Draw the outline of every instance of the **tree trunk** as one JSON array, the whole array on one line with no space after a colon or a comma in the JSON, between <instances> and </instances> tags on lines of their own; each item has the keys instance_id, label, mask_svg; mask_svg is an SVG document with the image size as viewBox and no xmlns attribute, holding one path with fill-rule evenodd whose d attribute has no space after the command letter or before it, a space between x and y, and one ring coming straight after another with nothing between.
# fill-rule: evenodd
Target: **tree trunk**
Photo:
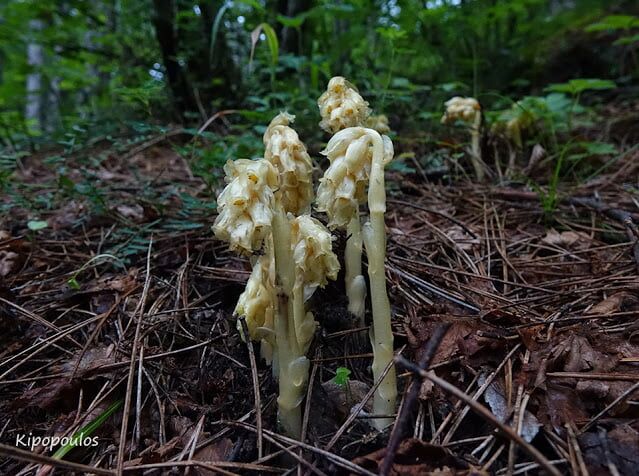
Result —
<instances>
[{"instance_id":1,"label":"tree trunk","mask_svg":"<svg viewBox=\"0 0 639 476\"><path fill-rule=\"evenodd\" d=\"M186 111L197 111L196 102L185 73L178 59L178 39L175 28L175 6L173 0L153 0L155 11L153 17L153 23L160 48L167 76L167 80L173 96L175 110L182 119Z\"/></svg>"},{"instance_id":2,"label":"tree trunk","mask_svg":"<svg viewBox=\"0 0 639 476\"><path fill-rule=\"evenodd\" d=\"M303 46L303 35L305 24L304 24L298 29L287 27L282 28L281 33L281 48L283 52L302 54ZM310 9L311 5L309 0L284 0L279 2L278 7L278 11L283 15L289 17L295 17Z\"/></svg>"},{"instance_id":3,"label":"tree trunk","mask_svg":"<svg viewBox=\"0 0 639 476\"><path fill-rule=\"evenodd\" d=\"M44 62L44 51L42 45L38 44L35 38L38 32L42 30L43 24L41 20L30 20L29 27L31 38L27 47L27 60L30 70L26 80L26 95L25 118L32 128L39 132L42 128L43 100L43 87L42 74L41 70Z\"/></svg>"}]
</instances>

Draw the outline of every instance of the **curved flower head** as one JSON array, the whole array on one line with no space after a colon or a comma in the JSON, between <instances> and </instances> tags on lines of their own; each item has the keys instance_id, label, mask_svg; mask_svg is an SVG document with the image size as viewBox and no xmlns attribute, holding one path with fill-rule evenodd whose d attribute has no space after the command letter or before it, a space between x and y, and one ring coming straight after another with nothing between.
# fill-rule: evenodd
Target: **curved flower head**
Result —
<instances>
[{"instance_id":1,"label":"curved flower head","mask_svg":"<svg viewBox=\"0 0 639 476\"><path fill-rule=\"evenodd\" d=\"M295 319L295 336L300 347L304 353L308 350L314 335L317 324L311 312L306 312L304 308L304 302L309 299L318 287L322 287L326 284L328 279L335 280L340 267L338 259L332 249L332 236L323 224L309 215L304 215L291 220L291 237L293 260L295 268L296 279L293 293L294 297Z\"/></svg>"},{"instance_id":2,"label":"curved flower head","mask_svg":"<svg viewBox=\"0 0 639 476\"><path fill-rule=\"evenodd\" d=\"M218 239L228 242L231 250L249 253L261 248L264 239L271 231L272 209L274 197L273 191L277 189L278 183L277 172L270 162L264 159L253 160L239 159L235 161L228 161L224 167L226 186L218 197L217 201L219 214L214 223L213 230Z\"/></svg>"},{"instance_id":3,"label":"curved flower head","mask_svg":"<svg viewBox=\"0 0 639 476\"><path fill-rule=\"evenodd\" d=\"M271 272L269 260L266 256L260 256L253 267L251 274L248 280L244 291L239 298L234 312L238 315L246 318L249 334L252 340L262 340L268 333L268 329L273 329L273 324L274 314L276 306L274 301L275 293L273 283L271 279Z\"/></svg>"},{"instance_id":4,"label":"curved flower head","mask_svg":"<svg viewBox=\"0 0 639 476\"><path fill-rule=\"evenodd\" d=\"M365 203L367 198L366 190L369 177L372 159L371 139L367 129L359 127L343 129L337 133L331 138L322 154L328 157L330 164L319 184L316 201L318 211L327 213L329 220L329 228L344 228L356 213L360 204ZM383 136L385 163L391 160L394 152L391 140L387 136Z\"/></svg>"},{"instance_id":5,"label":"curved flower head","mask_svg":"<svg viewBox=\"0 0 639 476\"><path fill-rule=\"evenodd\" d=\"M297 215L308 211L313 198L312 163L305 146L295 131L289 125L295 117L283 111L272 120L265 133L263 139L265 146L265 157L277 170L279 174L279 188L278 193L285 211Z\"/></svg>"},{"instance_id":6,"label":"curved flower head","mask_svg":"<svg viewBox=\"0 0 639 476\"><path fill-rule=\"evenodd\" d=\"M298 271L298 275L305 288L305 299L309 298L317 287L326 286L328 279L335 280L340 267L338 259L332 249L332 235L321 222L309 215L302 215L291 221L291 234L293 250L293 260Z\"/></svg>"},{"instance_id":7,"label":"curved flower head","mask_svg":"<svg viewBox=\"0 0 639 476\"><path fill-rule=\"evenodd\" d=\"M317 101L322 119L319 124L321 128L330 133L335 133L345 128L363 125L370 114L370 110L367 103L358 92L354 85L349 82L343 77L337 76L330 80L326 90Z\"/></svg>"},{"instance_id":8,"label":"curved flower head","mask_svg":"<svg viewBox=\"0 0 639 476\"><path fill-rule=\"evenodd\" d=\"M476 118L478 113L480 113L481 109L480 105L476 99L471 97L454 97L445 102L446 110L441 120L442 123L450 123L456 120L461 120L465 122L473 122Z\"/></svg>"}]
</instances>

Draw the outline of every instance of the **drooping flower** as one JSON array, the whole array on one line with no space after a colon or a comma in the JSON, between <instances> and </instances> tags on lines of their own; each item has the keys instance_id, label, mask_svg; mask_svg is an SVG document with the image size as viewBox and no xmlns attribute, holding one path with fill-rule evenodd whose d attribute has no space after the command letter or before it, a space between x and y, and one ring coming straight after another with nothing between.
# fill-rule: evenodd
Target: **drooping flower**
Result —
<instances>
[{"instance_id":1,"label":"drooping flower","mask_svg":"<svg viewBox=\"0 0 639 476\"><path fill-rule=\"evenodd\" d=\"M372 159L371 139L365 128L356 127L342 130L331 138L322 154L328 157L330 165L320 183L317 194L317 211L327 212L330 228L344 228L357 212L359 205L366 202L367 197L366 193ZM383 136L385 163L393 158L393 146L391 141L387 136Z\"/></svg>"},{"instance_id":2,"label":"drooping flower","mask_svg":"<svg viewBox=\"0 0 639 476\"><path fill-rule=\"evenodd\" d=\"M476 99L471 97L457 97L452 98L445 102L446 110L441 120L442 123L449 123L457 120L461 120L465 122L473 122L475 119L477 114L481 112L481 107Z\"/></svg>"},{"instance_id":3,"label":"drooping flower","mask_svg":"<svg viewBox=\"0 0 639 476\"><path fill-rule=\"evenodd\" d=\"M313 198L312 167L312 162L304 144L300 139L296 131L289 126L295 117L282 111L272 120L265 133L263 139L265 146L265 157L277 170L279 174L279 189L276 193L278 194L285 211L298 215L308 211Z\"/></svg>"},{"instance_id":4,"label":"drooping flower","mask_svg":"<svg viewBox=\"0 0 639 476\"><path fill-rule=\"evenodd\" d=\"M338 259L332 249L332 235L321 222L309 215L303 215L292 220L291 227L293 250L293 256L298 275L305 286L305 300L307 300L317 287L322 287L326 285L329 279L335 280L340 267Z\"/></svg>"},{"instance_id":5,"label":"drooping flower","mask_svg":"<svg viewBox=\"0 0 639 476\"><path fill-rule=\"evenodd\" d=\"M341 76L337 76L330 80L326 90L317 101L322 119L319 124L321 128L327 132L334 133L349 127L360 126L364 124L370 114L370 110L367 103L358 92L354 85Z\"/></svg>"},{"instance_id":6,"label":"drooping flower","mask_svg":"<svg viewBox=\"0 0 639 476\"><path fill-rule=\"evenodd\" d=\"M309 215L302 215L291 220L291 239L293 259L295 270L295 282L293 292L293 297L295 332L298 343L304 352L308 350L316 328L316 323L312 313L306 311L304 303L310 298L317 288L325 286L329 279L336 280L340 266L337 257L332 249L332 236L323 224Z\"/></svg>"},{"instance_id":7,"label":"drooping flower","mask_svg":"<svg viewBox=\"0 0 639 476\"><path fill-rule=\"evenodd\" d=\"M277 172L270 162L264 159L253 160L239 159L235 161L228 161L224 167L226 186L219 196L217 201L219 214L214 223L213 230L217 238L227 242L231 250L249 253L260 249L265 238L269 235L271 230L273 195L278 186Z\"/></svg>"},{"instance_id":8,"label":"drooping flower","mask_svg":"<svg viewBox=\"0 0 639 476\"><path fill-rule=\"evenodd\" d=\"M264 336L260 329L273 329L273 319L276 306L274 300L275 295L270 268L272 264L266 256L260 256L255 263L243 293L239 297L235 310L235 314L245 317L250 337L254 340L261 340Z\"/></svg>"}]
</instances>

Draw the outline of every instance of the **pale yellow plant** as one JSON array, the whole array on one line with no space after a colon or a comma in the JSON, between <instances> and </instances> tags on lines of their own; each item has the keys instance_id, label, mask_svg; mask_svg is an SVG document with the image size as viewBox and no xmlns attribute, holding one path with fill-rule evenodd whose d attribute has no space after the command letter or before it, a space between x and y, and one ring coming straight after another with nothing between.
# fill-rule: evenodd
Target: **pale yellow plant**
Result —
<instances>
[{"instance_id":1,"label":"pale yellow plant","mask_svg":"<svg viewBox=\"0 0 639 476\"><path fill-rule=\"evenodd\" d=\"M367 290L362 271L361 259L363 246L363 240L359 215L359 205L366 201L366 190L371 160L363 160L358 169L357 164L352 164L349 174L345 174L342 160L336 159L325 176L326 183L322 182L318 191L318 209L328 212L331 228L345 229L347 234L345 250L345 274L346 292L348 299L348 308L355 318L356 327L364 326L365 301ZM325 93L319 98L318 103L322 120L319 125L325 130L339 135L345 128L361 126L376 130L381 134L389 131L388 119L385 115L371 116L368 104L359 94L354 86L344 78L338 76L330 80ZM351 155L361 157L360 149L370 149L368 139L361 137L352 144ZM342 137L338 140L351 142L348 137ZM336 198L338 203L330 202Z\"/></svg>"},{"instance_id":2,"label":"pale yellow plant","mask_svg":"<svg viewBox=\"0 0 639 476\"><path fill-rule=\"evenodd\" d=\"M371 297L373 320L371 331L371 340L374 356L372 367L375 381L380 383L374 396L373 410L376 415L388 415L394 413L397 391L395 370L392 365L393 355L393 336L391 326L390 306L387 293L384 266L386 245L384 215L386 208L384 166L392 160L394 151L391 140L371 129L360 127L343 129L332 137L323 153L329 158L330 165L320 183L317 198L317 209L326 212L329 218L329 226L340 227L347 225L347 231L361 233L366 247L369 265L368 272L371 285ZM359 204L365 200L368 186L368 206L370 217L361 230L359 220ZM359 265L361 269L361 256L354 254L346 256L347 271ZM374 418L371 423L377 428L382 429L392 422L390 418ZM358 280L347 278L347 286L358 286ZM388 365L391 369L382 380L382 374ZM349 264L349 260L359 260L360 262ZM355 295L360 289L350 289Z\"/></svg>"},{"instance_id":3,"label":"pale yellow plant","mask_svg":"<svg viewBox=\"0 0 639 476\"><path fill-rule=\"evenodd\" d=\"M261 159L257 160L239 159L235 161L228 161L224 167L226 186L217 199L218 215L213 226L214 233L221 240L228 242L231 250L243 253L251 253L259 250L265 238L270 236L273 216L274 192L278 185L278 178L276 169L267 160Z\"/></svg>"},{"instance_id":4,"label":"pale yellow plant","mask_svg":"<svg viewBox=\"0 0 639 476\"><path fill-rule=\"evenodd\" d=\"M268 363L273 365L273 374L277 376L278 368L274 330L274 323L277 302L274 284L274 270L272 257L268 255L259 256L254 265L244 291L239 298L234 313L239 316L245 317L250 338L261 343L261 355ZM240 326L238 321L238 329Z\"/></svg>"},{"instance_id":5,"label":"pale yellow plant","mask_svg":"<svg viewBox=\"0 0 639 476\"><path fill-rule=\"evenodd\" d=\"M291 220L291 232L293 251L293 258L295 265L295 282L293 288L293 303L295 328L298 341L304 353L307 351L316 328L316 323L311 312L306 312L304 304L319 287L324 287L328 281L336 279L340 266L336 255L332 250L332 236L328 230L322 223L308 215L304 215Z\"/></svg>"},{"instance_id":6,"label":"pale yellow plant","mask_svg":"<svg viewBox=\"0 0 639 476\"><path fill-rule=\"evenodd\" d=\"M277 318L275 327L278 341L278 356L280 364L278 408L280 423L288 434L298 437L301 431L301 403L305 395L308 378L309 362L305 355L311 342L317 325L312 313L306 310L305 303L318 287L323 287L329 279L335 279L339 270L339 263L332 249L332 237L329 231L318 221L306 215L290 219L290 235L294 268L293 286L289 298L288 318L284 320L280 314Z\"/></svg>"},{"instance_id":7,"label":"pale yellow plant","mask_svg":"<svg viewBox=\"0 0 639 476\"><path fill-rule=\"evenodd\" d=\"M274 195L272 213L272 257L275 271L273 280L276 293L276 312L273 328L275 335L279 383L278 412L280 423L286 433L294 437L299 437L301 432L301 406L308 378L309 363L305 355L315 331L316 324L312 314L306 312L305 303L311 290L323 285L328 277L335 277L337 260L331 250L331 234L318 222L305 215L295 218L295 215L309 212L313 197L312 174L312 163L305 146L290 125L295 117L286 113L281 113L274 118L264 134L265 158L277 169L278 189Z\"/></svg>"},{"instance_id":8,"label":"pale yellow plant","mask_svg":"<svg viewBox=\"0 0 639 476\"><path fill-rule=\"evenodd\" d=\"M441 119L441 123L451 123L459 120L469 124L471 133L471 160L477 179L481 181L484 177L484 165L481 154L480 139L480 131L482 119L481 108L480 104L475 98L469 97L453 97L445 103L446 109L444 114Z\"/></svg>"},{"instance_id":9,"label":"pale yellow plant","mask_svg":"<svg viewBox=\"0 0 639 476\"><path fill-rule=\"evenodd\" d=\"M299 138L297 132L289 126L294 120L295 116L282 112L271 121L263 137L265 148L265 159L269 160L277 169L279 176L279 189L276 193L285 211L297 215L307 213L310 209L310 205L313 199L312 162L304 144Z\"/></svg>"},{"instance_id":10,"label":"pale yellow plant","mask_svg":"<svg viewBox=\"0 0 639 476\"><path fill-rule=\"evenodd\" d=\"M324 130L331 133L335 133L345 128L363 125L370 114L370 110L367 103L358 92L355 86L342 77L338 76L332 78L329 82L326 91L322 94L318 100L318 104L322 120L319 125Z\"/></svg>"},{"instance_id":11,"label":"pale yellow plant","mask_svg":"<svg viewBox=\"0 0 639 476\"><path fill-rule=\"evenodd\" d=\"M370 129L360 128L349 128L336 133L330 140L322 154L328 157L330 164L320 182L316 201L318 210L327 213L330 229L346 229L348 238L345 254L345 275L346 290L349 301L349 311L356 317L356 326L363 326L363 319L365 311L366 283L362 274L361 259L363 240L359 212L360 205L366 203L366 193L372 161L373 151L371 147ZM387 136L382 136L385 164L393 158L393 144Z\"/></svg>"}]
</instances>

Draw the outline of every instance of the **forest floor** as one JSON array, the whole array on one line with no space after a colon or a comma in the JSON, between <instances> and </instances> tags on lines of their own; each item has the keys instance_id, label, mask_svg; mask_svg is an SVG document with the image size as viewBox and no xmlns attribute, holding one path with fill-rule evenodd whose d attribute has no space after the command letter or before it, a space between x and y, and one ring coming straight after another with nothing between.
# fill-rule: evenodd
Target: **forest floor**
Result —
<instances>
[{"instance_id":1,"label":"forest floor","mask_svg":"<svg viewBox=\"0 0 639 476\"><path fill-rule=\"evenodd\" d=\"M241 340L232 311L251 269L248 261L228 252L209 230L216 216L206 186L189 172L188 165L163 141L118 153L99 143L77 154L78 166L69 165L65 179L52 180L51 153L25 157L15 180L32 184L0 227L0 438L0 474L51 474L53 462L56 474L99 472L86 466L109 469L103 474L174 474L229 474L282 473L296 461L304 474L376 474L390 434L372 431L364 415L350 412L370 389L372 352L361 337L368 329L352 330L342 287L332 283L315 297L316 318L321 325L309 354L312 362L303 450L299 444L276 432L276 383L265 362L252 363L247 345ZM439 325L450 324L429 364L433 373L463 391L463 399L428 379L421 385L414 415L399 427L403 433L392 474L535 474L541 465L553 465L563 474L636 474L639 463L639 233L639 195L624 183L639 177L639 154L631 151L595 179L578 186L560 184L558 205L549 219L536 192L515 183L494 186L430 183L418 174L389 173L387 281L392 305L396 352L416 363ZM90 423L99 445L72 449L63 459L42 445L11 452L19 436L72 435ZM341 387L332 381L339 366L351 370L350 381ZM512 427L525 439L525 445L516 445L511 433L494 431L498 425ZM400 396L405 394L413 373L399 368ZM45 201L49 210L35 218L28 206ZM469 406L489 408L499 425Z\"/></svg>"}]
</instances>

